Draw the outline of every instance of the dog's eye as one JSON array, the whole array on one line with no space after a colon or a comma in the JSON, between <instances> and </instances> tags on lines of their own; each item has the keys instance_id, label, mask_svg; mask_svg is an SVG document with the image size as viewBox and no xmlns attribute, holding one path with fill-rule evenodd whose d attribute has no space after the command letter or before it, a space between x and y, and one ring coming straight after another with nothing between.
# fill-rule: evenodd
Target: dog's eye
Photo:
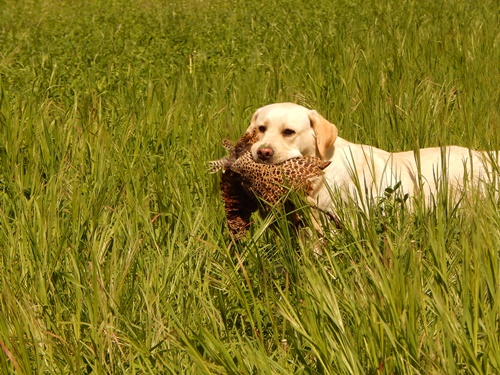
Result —
<instances>
[{"instance_id":1,"label":"dog's eye","mask_svg":"<svg viewBox=\"0 0 500 375\"><path fill-rule=\"evenodd\" d=\"M286 136L290 136L296 133L295 132L295 131L291 129L285 129L283 132L284 135Z\"/></svg>"},{"instance_id":2,"label":"dog's eye","mask_svg":"<svg viewBox=\"0 0 500 375\"><path fill-rule=\"evenodd\" d=\"M264 126L260 126L259 125L258 130L263 133L266 131L266 127Z\"/></svg>"}]
</instances>

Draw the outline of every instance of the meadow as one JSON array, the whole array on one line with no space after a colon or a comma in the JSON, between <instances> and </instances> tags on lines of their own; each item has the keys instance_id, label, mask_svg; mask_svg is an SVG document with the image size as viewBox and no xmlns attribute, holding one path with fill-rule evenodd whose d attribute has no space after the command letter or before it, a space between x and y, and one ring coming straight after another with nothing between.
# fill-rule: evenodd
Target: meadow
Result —
<instances>
[{"instance_id":1,"label":"meadow","mask_svg":"<svg viewBox=\"0 0 500 375\"><path fill-rule=\"evenodd\" d=\"M339 127L341 137L395 151L450 144L500 151L500 3L495 0L409 0L255 1L233 0L0 0L0 374L500 374L500 214L496 192L454 204L444 190L430 206L415 204L411 211L388 191L383 203L369 208L369 215L346 203L337 213L343 228L326 223L321 256L314 256L315 239L295 233L278 206L268 218L255 217L251 231L239 244L230 242L219 192L220 176L208 174L207 161L223 157L222 138L237 139L245 130L255 109L270 102L291 101L313 108ZM307 222L310 211L297 196L298 208Z\"/></svg>"}]
</instances>

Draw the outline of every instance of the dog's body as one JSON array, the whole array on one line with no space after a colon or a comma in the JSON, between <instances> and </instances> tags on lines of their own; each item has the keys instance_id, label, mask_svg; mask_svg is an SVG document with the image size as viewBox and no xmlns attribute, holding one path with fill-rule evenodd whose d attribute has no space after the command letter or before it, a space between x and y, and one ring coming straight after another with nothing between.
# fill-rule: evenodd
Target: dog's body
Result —
<instances>
[{"instance_id":1,"label":"dog's body","mask_svg":"<svg viewBox=\"0 0 500 375\"><path fill-rule=\"evenodd\" d=\"M382 196L386 188L393 187L400 182L400 192L412 196L420 192L427 198L434 196L440 186L447 186L455 191L470 185L482 189L490 180L493 170L498 170L498 152L491 153L471 150L467 148L455 146L428 148L412 151L392 153L370 146L351 143L337 136L338 132L337 128L313 110L291 103L276 103L261 108L256 111L246 132L258 131L258 140L251 149L254 160L266 163L277 164L294 157L310 155L319 157L332 162L325 170L325 183L320 185L310 197L319 208L326 211L332 211L332 192L339 192L344 200L355 199L358 203L374 198Z\"/></svg>"}]
</instances>

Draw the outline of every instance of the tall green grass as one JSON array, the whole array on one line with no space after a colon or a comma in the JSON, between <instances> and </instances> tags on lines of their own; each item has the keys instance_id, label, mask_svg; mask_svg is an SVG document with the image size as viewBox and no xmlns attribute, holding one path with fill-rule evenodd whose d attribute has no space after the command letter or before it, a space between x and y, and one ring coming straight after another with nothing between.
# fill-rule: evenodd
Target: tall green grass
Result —
<instances>
[{"instance_id":1,"label":"tall green grass","mask_svg":"<svg viewBox=\"0 0 500 375\"><path fill-rule=\"evenodd\" d=\"M286 2L118 0L77 2L1 0L0 9L0 373L86 373L431 374L500 374L500 215L494 194L467 200L457 207L443 193L431 208L416 204L411 212L389 193L383 203L369 208L369 216L350 205L339 206L340 229L327 225L324 238L291 229L279 208L268 219L257 218L247 237L239 245L229 242L216 176L207 174L206 161L223 155L220 139L240 137L255 109L270 102L292 101L314 108L338 126L342 137L395 151L453 143L481 149L500 149L500 7L497 1L350 1ZM307 221L309 211L299 203L298 207Z\"/></svg>"}]
</instances>

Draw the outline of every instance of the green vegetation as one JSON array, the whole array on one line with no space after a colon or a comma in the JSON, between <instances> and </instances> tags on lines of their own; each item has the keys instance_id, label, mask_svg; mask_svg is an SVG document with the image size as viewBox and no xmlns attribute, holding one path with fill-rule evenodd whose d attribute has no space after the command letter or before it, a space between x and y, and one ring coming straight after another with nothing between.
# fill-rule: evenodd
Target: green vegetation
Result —
<instances>
[{"instance_id":1,"label":"green vegetation","mask_svg":"<svg viewBox=\"0 0 500 375\"><path fill-rule=\"evenodd\" d=\"M278 209L268 220L258 219L242 244L229 244L216 176L208 175L206 162L224 155L220 142L225 137L236 139L244 131L255 108L272 102L292 101L314 108L339 127L341 137L395 151L451 143L482 149L500 149L500 4L497 0L316 1L299 0L268 2L232 0L106 0L100 1L0 0L0 373L39 374L200 373L267 374L500 374L500 212L493 194L454 207L443 194L432 208L409 211L388 193L385 206L372 207L369 218L348 204L339 213L344 229L327 228L321 257L314 256L314 241L293 233Z\"/></svg>"}]
</instances>

